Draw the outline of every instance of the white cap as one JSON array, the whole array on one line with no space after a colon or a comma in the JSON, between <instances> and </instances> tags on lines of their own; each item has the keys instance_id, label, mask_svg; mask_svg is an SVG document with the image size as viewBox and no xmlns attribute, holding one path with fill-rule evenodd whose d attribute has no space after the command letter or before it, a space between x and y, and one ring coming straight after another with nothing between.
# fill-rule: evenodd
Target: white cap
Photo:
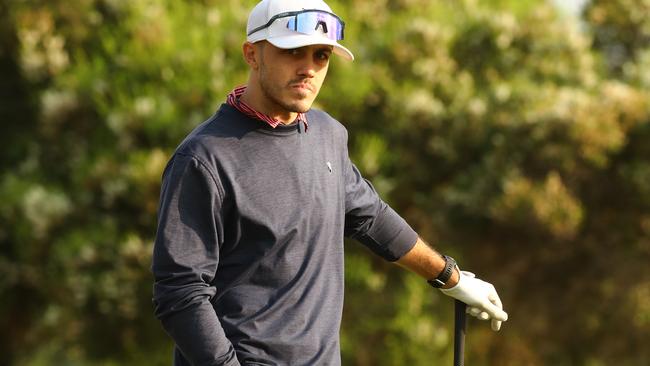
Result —
<instances>
[{"instance_id":1,"label":"white cap","mask_svg":"<svg viewBox=\"0 0 650 366\"><path fill-rule=\"evenodd\" d=\"M276 15L281 13L313 9L321 10L332 13L331 9L323 0L263 0L254 7L249 16L247 26L247 41L253 43L264 40L266 40L278 48L287 49L297 48L310 45L320 44L333 46L333 52L349 60L353 60L354 56L348 49L341 45L336 41L327 37L322 33L322 29L313 34L303 34L287 28L287 18L280 18L275 21L268 27L259 30L251 34L251 31L268 23L271 18Z\"/></svg>"}]
</instances>

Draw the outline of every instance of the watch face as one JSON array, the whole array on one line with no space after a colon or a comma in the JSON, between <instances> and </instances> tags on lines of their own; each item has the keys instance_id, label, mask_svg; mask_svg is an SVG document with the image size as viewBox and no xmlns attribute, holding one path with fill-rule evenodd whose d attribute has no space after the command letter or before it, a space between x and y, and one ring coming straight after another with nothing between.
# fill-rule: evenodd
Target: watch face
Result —
<instances>
[{"instance_id":1,"label":"watch face","mask_svg":"<svg viewBox=\"0 0 650 366\"><path fill-rule=\"evenodd\" d=\"M436 288L440 288L444 286L450 278L454 267L456 267L456 263L453 258L445 255L442 255L446 262L444 268L441 272L435 279L426 281L431 285Z\"/></svg>"}]
</instances>

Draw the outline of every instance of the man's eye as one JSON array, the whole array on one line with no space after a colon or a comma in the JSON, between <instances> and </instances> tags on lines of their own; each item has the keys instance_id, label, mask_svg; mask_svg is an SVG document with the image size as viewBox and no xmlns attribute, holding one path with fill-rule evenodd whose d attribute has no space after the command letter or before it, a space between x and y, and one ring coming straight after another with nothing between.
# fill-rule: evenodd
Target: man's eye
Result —
<instances>
[{"instance_id":1,"label":"man's eye","mask_svg":"<svg viewBox=\"0 0 650 366\"><path fill-rule=\"evenodd\" d=\"M323 60L328 60L330 57L330 53L326 52L322 52L317 54L318 59Z\"/></svg>"}]
</instances>

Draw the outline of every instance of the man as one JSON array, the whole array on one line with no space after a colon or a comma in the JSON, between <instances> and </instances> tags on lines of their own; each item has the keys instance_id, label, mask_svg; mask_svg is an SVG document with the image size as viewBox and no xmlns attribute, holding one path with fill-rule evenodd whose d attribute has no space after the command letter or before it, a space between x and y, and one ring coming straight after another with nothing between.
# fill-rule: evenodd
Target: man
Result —
<instances>
[{"instance_id":1,"label":"man","mask_svg":"<svg viewBox=\"0 0 650 366\"><path fill-rule=\"evenodd\" d=\"M443 257L420 240L414 230L383 201L348 158L346 129L328 114L310 108L325 78L332 53L353 61L352 53L337 42L344 37L344 24L322 0L262 0L249 15L243 55L251 70L247 85L236 89L213 116L194 130L179 146L164 171L153 263L155 313L175 342L174 365L340 365L339 332L343 301L343 236L358 240L380 256L416 272L446 294L468 303L471 314L483 319L491 319L495 331L507 317L493 286L459 270L452 258Z\"/></svg>"}]
</instances>

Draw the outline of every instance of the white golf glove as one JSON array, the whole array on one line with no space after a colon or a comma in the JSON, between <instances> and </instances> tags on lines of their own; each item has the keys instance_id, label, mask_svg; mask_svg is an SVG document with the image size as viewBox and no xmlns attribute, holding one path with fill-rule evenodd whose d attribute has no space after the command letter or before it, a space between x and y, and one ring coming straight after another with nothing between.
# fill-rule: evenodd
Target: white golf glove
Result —
<instances>
[{"instance_id":1,"label":"white golf glove","mask_svg":"<svg viewBox=\"0 0 650 366\"><path fill-rule=\"evenodd\" d=\"M461 301L468 305L467 312L471 315L483 320L492 319L491 326L494 331L499 331L502 322L508 319L507 313L502 310L502 304L494 286L489 283L476 278L473 273L465 271L460 271L460 276L459 281L456 286L448 289L439 289L445 294Z\"/></svg>"}]
</instances>

